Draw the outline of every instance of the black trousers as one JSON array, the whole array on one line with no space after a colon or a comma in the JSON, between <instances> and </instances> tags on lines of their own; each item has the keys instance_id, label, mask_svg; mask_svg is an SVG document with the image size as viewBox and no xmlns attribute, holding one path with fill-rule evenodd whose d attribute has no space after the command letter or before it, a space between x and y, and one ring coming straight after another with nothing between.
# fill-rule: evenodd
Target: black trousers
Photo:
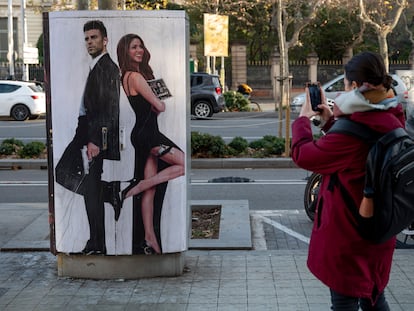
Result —
<instances>
[{"instance_id":1,"label":"black trousers","mask_svg":"<svg viewBox=\"0 0 414 311\"><path fill-rule=\"evenodd\" d=\"M105 236L105 226L104 197L103 188L101 180L103 169L103 157L101 154L96 157L93 160L90 164L89 170L89 174L85 175L85 179L82 183L79 193L84 196L84 200L90 229L90 238L87 244L87 248L100 251L106 253Z\"/></svg>"},{"instance_id":2,"label":"black trousers","mask_svg":"<svg viewBox=\"0 0 414 311\"><path fill-rule=\"evenodd\" d=\"M364 298L351 297L343 295L331 290L331 299L332 305L331 309L335 311L358 311L360 307L364 311L390 311L389 306L385 298L384 293L379 294L378 298L375 305L371 305L371 300Z\"/></svg>"}]
</instances>

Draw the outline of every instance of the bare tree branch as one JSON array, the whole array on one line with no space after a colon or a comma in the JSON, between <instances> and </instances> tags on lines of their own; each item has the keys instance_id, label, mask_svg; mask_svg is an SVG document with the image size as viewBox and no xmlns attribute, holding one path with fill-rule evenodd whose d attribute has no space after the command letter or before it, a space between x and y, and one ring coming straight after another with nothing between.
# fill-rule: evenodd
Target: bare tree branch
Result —
<instances>
[{"instance_id":1,"label":"bare tree branch","mask_svg":"<svg viewBox=\"0 0 414 311\"><path fill-rule=\"evenodd\" d=\"M373 27L376 34L377 34L381 57L383 57L386 68L389 69L388 50L387 37L395 28L403 12L408 4L408 0L390 0L382 2L365 0L359 0L360 13L359 18L365 23ZM371 7L371 10L367 12L367 7Z\"/></svg>"},{"instance_id":2,"label":"bare tree branch","mask_svg":"<svg viewBox=\"0 0 414 311\"><path fill-rule=\"evenodd\" d=\"M414 47L414 39L412 31L409 29L407 19L405 12L403 12L402 16L404 24L404 29L408 35L408 38L411 43L412 47Z\"/></svg>"}]
</instances>

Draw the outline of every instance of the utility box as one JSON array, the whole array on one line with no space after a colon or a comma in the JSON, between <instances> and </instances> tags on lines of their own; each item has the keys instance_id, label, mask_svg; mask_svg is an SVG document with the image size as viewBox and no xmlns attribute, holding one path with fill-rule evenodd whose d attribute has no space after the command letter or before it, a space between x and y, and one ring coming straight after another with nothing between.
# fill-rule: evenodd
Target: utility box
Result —
<instances>
[{"instance_id":1,"label":"utility box","mask_svg":"<svg viewBox=\"0 0 414 311\"><path fill-rule=\"evenodd\" d=\"M188 248L189 218L188 182L189 92L188 20L185 11L143 11L73 11L44 13L45 67L46 78L49 193L51 252L58 256L58 274L62 276L103 279L180 275L183 270L185 252Z\"/></svg>"}]
</instances>

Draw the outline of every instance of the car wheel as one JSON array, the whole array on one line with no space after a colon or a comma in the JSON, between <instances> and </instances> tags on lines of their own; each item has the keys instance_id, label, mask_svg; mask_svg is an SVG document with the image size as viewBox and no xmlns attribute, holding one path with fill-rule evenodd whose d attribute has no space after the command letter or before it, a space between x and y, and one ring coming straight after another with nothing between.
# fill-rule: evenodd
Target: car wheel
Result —
<instances>
[{"instance_id":1,"label":"car wheel","mask_svg":"<svg viewBox=\"0 0 414 311\"><path fill-rule=\"evenodd\" d=\"M24 121L28 119L30 115L30 111L29 110L24 104L18 104L14 106L11 111L11 117L17 121Z\"/></svg>"},{"instance_id":2,"label":"car wheel","mask_svg":"<svg viewBox=\"0 0 414 311\"><path fill-rule=\"evenodd\" d=\"M211 105L206 101L203 100L196 102L193 108L193 115L194 115L198 118L205 118L210 117L213 115L213 111Z\"/></svg>"}]
</instances>

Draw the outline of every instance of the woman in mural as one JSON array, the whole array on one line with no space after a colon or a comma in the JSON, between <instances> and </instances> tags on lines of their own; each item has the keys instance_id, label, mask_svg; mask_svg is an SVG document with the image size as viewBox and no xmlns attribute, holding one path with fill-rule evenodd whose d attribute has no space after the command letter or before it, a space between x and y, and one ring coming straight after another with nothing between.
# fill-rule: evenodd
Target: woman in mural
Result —
<instances>
[{"instance_id":1,"label":"woman in mural","mask_svg":"<svg viewBox=\"0 0 414 311\"><path fill-rule=\"evenodd\" d=\"M127 34L120 39L117 48L118 61L122 76L121 80L123 88L136 115L136 123L131 134L131 142L135 149L135 160L134 177L129 184L121 193L122 203L126 198L133 197L133 205L134 213L141 210L142 223L144 231L144 239L140 242L139 247L133 247L133 253L158 254L162 252L160 239L159 226L162 205L165 192L165 186L168 181L183 175L185 171L184 165L185 157L184 153L178 146L159 131L157 117L160 113L165 111L165 103L156 96L146 81L154 79L153 71L149 65L150 53L146 48L143 41L137 34ZM135 227L139 225L134 216L134 236L136 231ZM164 184L164 189L158 188Z\"/></svg>"}]
</instances>

